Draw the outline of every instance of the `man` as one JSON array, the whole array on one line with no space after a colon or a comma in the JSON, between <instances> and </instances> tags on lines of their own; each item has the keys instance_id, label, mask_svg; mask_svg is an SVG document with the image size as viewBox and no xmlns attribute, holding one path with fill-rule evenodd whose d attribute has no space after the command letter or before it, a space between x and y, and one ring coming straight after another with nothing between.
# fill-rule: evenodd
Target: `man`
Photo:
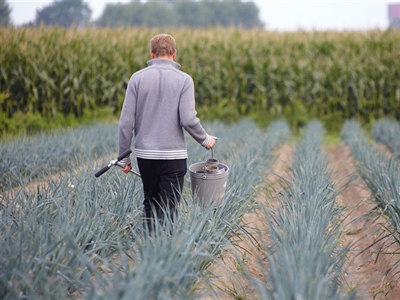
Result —
<instances>
[{"instance_id":1,"label":"man","mask_svg":"<svg viewBox=\"0 0 400 300\"><path fill-rule=\"evenodd\" d=\"M193 80L189 75L179 70L180 66L175 60L177 54L175 38L167 34L160 34L153 37L150 42L151 53L151 60L147 62L147 67L134 73L129 81L119 122L119 155L130 148L133 136L135 152L144 190L144 211L148 230L152 230L152 222L156 216L162 221L166 211L172 218L180 199L180 194L183 188L184 178L187 171L187 149L184 137L184 129L200 144L208 150L215 146L215 138L207 133L196 116ZM122 172L129 173L131 169L131 162L129 157L122 161Z\"/></svg>"}]
</instances>

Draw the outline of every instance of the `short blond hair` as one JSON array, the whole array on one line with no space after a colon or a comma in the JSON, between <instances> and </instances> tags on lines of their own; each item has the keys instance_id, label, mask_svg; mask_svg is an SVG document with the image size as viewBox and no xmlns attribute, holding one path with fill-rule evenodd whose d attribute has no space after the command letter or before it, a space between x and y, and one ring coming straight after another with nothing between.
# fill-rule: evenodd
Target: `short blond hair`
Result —
<instances>
[{"instance_id":1,"label":"short blond hair","mask_svg":"<svg viewBox=\"0 0 400 300\"><path fill-rule=\"evenodd\" d=\"M165 34L158 34L151 39L150 44L151 52L157 57L167 56L171 56L175 53L176 49L176 43L175 39L171 35Z\"/></svg>"}]
</instances>

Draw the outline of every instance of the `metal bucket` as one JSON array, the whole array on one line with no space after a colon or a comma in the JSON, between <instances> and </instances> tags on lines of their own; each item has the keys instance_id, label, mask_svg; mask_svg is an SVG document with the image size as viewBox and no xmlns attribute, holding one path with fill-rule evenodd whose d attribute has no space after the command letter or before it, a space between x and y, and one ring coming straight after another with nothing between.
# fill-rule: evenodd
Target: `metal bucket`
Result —
<instances>
[{"instance_id":1,"label":"metal bucket","mask_svg":"<svg viewBox=\"0 0 400 300\"><path fill-rule=\"evenodd\" d=\"M207 161L203 162L196 163L189 166L190 176L192 191L193 195L198 198L200 202L203 206L207 206L212 204L212 206L217 207L222 206L225 193L229 171L229 167L215 159L208 159Z\"/></svg>"}]
</instances>

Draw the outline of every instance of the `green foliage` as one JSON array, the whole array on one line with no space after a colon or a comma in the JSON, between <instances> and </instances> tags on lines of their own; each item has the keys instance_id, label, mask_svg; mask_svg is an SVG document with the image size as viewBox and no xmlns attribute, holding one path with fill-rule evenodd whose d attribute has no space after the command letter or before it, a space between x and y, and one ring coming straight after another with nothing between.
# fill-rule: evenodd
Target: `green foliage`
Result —
<instances>
[{"instance_id":1,"label":"green foliage","mask_svg":"<svg viewBox=\"0 0 400 300\"><path fill-rule=\"evenodd\" d=\"M195 84L197 109L200 117L212 120L219 118L229 122L245 117L251 117L261 123L284 117L288 122L295 132L313 118L323 121L328 132L338 132L345 119L356 118L366 125L384 117L400 118L400 77L399 42L399 30L359 32L314 32L278 33L261 30L215 29L172 29L166 30L176 37L178 50L177 61L182 65L181 69L192 76ZM15 114L40 114L49 125L55 118L73 116L79 119L88 111L94 112L108 106L118 118L128 80L132 73L144 67L149 59L149 40L160 30L139 28L127 29L78 29L44 28L0 29L0 107L6 119L12 119ZM4 124L0 131L8 131ZM130 2L133 7L140 2Z\"/></svg>"},{"instance_id":2,"label":"green foliage","mask_svg":"<svg viewBox=\"0 0 400 300\"><path fill-rule=\"evenodd\" d=\"M9 186L14 186L39 178L43 177L55 172L64 171L70 171L80 166L78 165L75 158L81 156L85 157L86 153L90 153L92 160L99 156L111 153L110 147L114 147L117 140L117 129L115 124L108 124L100 125L98 124L54 131L50 133L41 133L30 136L25 135L8 141L3 141L0 145L0 155L2 159L0 162L0 191Z\"/></svg>"},{"instance_id":3,"label":"green foliage","mask_svg":"<svg viewBox=\"0 0 400 300\"><path fill-rule=\"evenodd\" d=\"M344 125L341 136L350 149L353 157L357 162L356 167L357 173L363 180L371 192L377 206L375 212L380 216L385 216L389 221L389 225L383 224L383 229L387 234L386 236L389 240L383 248L384 254L387 248L394 244L400 247L400 241L399 237L400 229L400 189L399 185L400 179L400 161L397 156L389 157L380 150L375 142L367 140L367 133L357 121L353 120L347 120ZM392 265L390 269L397 269L400 265L400 260L397 256L397 262ZM381 120L381 125L386 126L391 123L387 120ZM393 253L399 253L398 249Z\"/></svg>"},{"instance_id":4,"label":"green foliage","mask_svg":"<svg viewBox=\"0 0 400 300\"><path fill-rule=\"evenodd\" d=\"M10 23L10 16L11 10L8 3L7 4L6 0L0 0L0 27L5 27L9 25Z\"/></svg>"},{"instance_id":5,"label":"green foliage","mask_svg":"<svg viewBox=\"0 0 400 300\"><path fill-rule=\"evenodd\" d=\"M266 206L262 208L270 229L269 239L265 241L269 269L263 270L267 282L261 285L256 279L252 278L261 294L268 295L262 299L346 299L351 298L347 291L346 283L340 284L343 273L342 267L347 250L340 245L340 207L335 203L338 192L333 185L332 172L328 167L328 161L321 147L324 130L320 122L314 120L307 123L300 140L296 145L294 153L294 160L291 166L291 180L284 185L277 195L280 205L277 209L269 210Z\"/></svg>"},{"instance_id":6,"label":"green foliage","mask_svg":"<svg viewBox=\"0 0 400 300\"><path fill-rule=\"evenodd\" d=\"M95 110L83 109L82 117L77 117L73 114L63 115L58 113L53 116L46 117L36 112L30 112L24 113L19 111L14 114L12 118L9 118L7 114L3 112L0 112L0 140L5 140L14 138L23 135L32 135L41 132L50 132L65 128L70 128L86 124L92 124L99 121L106 122L115 122L117 119L111 107L103 107Z\"/></svg>"},{"instance_id":7,"label":"green foliage","mask_svg":"<svg viewBox=\"0 0 400 300\"><path fill-rule=\"evenodd\" d=\"M29 174L19 174L17 186L9 186L1 192L0 232L0 299L51 299L55 297L62 299L126 299L134 297L138 299L202 299L206 294L204 289L198 289L201 283L212 284L211 272L208 268L214 257L221 253L232 237L240 230L242 216L254 207L253 195L256 187L262 180L265 168L270 168L275 157L277 148L288 139L290 132L286 123L282 121L275 122L266 130L261 130L253 122L244 121L234 126L227 126L216 122L203 124L221 138L215 148L216 157L231 167L223 206L217 209L211 206L203 208L192 195L189 185L186 181L176 226L163 231L159 223L155 235L147 236L143 229L141 182L117 170L111 170L98 179L93 176L94 171L104 164L104 160L95 160L98 151L105 149L103 153L113 153L116 146L116 123L66 132L61 131L52 135L39 135L15 144L4 144L4 148L13 151L0 154L10 160L9 166L23 166L29 159L27 154L39 158L27 165L28 169L42 169L36 178L41 180L31 183ZM191 139L188 148L190 164L206 158L210 153Z\"/></svg>"},{"instance_id":8,"label":"green foliage","mask_svg":"<svg viewBox=\"0 0 400 300\"><path fill-rule=\"evenodd\" d=\"M241 2L240 0L228 1L170 1L148 2L132 1L126 4L107 4L101 17L95 22L97 26L122 27L136 26L137 27L179 27L206 28L210 26L216 26L229 27L233 26L243 28L258 28L263 25L258 16L259 12L257 6L252 2Z\"/></svg>"},{"instance_id":9,"label":"green foliage","mask_svg":"<svg viewBox=\"0 0 400 300\"><path fill-rule=\"evenodd\" d=\"M395 158L400 158L400 138L399 140L400 132L400 124L396 120L392 119L382 119L375 122L372 126L372 131L375 141L384 145L389 148Z\"/></svg>"},{"instance_id":10,"label":"green foliage","mask_svg":"<svg viewBox=\"0 0 400 300\"><path fill-rule=\"evenodd\" d=\"M87 286L88 268L94 271L103 262L111 259L119 244L128 239L124 229L138 226L138 213L133 210L140 205L141 197L137 196L140 185L126 179L112 178L96 187L92 173L89 169L76 174L60 175L53 179L48 178L43 185L37 184L34 189L21 185L18 190L3 192L2 196L1 225L0 233L1 237L1 253L0 264L2 271L0 275L0 299L50 299L54 297L61 299L73 298L73 293ZM114 189L114 194L107 197L101 196L114 188L119 185L120 189Z\"/></svg>"},{"instance_id":11,"label":"green foliage","mask_svg":"<svg viewBox=\"0 0 400 300\"><path fill-rule=\"evenodd\" d=\"M91 17L91 10L88 4L83 2L82 0L57 0L52 3L37 11L36 14L35 24L37 25L55 26L59 26L68 28L73 26L80 27L88 25Z\"/></svg>"}]
</instances>

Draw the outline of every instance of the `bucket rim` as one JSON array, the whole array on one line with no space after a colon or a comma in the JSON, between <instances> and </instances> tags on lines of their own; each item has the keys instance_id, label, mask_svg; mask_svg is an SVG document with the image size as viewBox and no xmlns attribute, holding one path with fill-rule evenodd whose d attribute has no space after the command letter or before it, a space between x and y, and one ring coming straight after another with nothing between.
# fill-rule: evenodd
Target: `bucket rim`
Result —
<instances>
[{"instance_id":1,"label":"bucket rim","mask_svg":"<svg viewBox=\"0 0 400 300\"><path fill-rule=\"evenodd\" d=\"M226 164L220 163L218 165L220 169L220 170L224 169L222 172L212 173L198 172L202 171L204 166L206 165L205 162L200 162L190 165L189 168L190 176L198 179L207 180L205 179L212 180L217 180L222 179L228 176L229 172L229 168Z\"/></svg>"},{"instance_id":2,"label":"bucket rim","mask_svg":"<svg viewBox=\"0 0 400 300\"><path fill-rule=\"evenodd\" d=\"M191 164L188 169L189 169L190 172L196 173L196 172L192 170L197 167L202 166L202 167L206 165L206 163L204 162L199 162L197 163ZM229 170L229 166L225 164L220 162L218 165L218 168L221 164L223 169L224 168L226 171L227 173Z\"/></svg>"}]
</instances>

